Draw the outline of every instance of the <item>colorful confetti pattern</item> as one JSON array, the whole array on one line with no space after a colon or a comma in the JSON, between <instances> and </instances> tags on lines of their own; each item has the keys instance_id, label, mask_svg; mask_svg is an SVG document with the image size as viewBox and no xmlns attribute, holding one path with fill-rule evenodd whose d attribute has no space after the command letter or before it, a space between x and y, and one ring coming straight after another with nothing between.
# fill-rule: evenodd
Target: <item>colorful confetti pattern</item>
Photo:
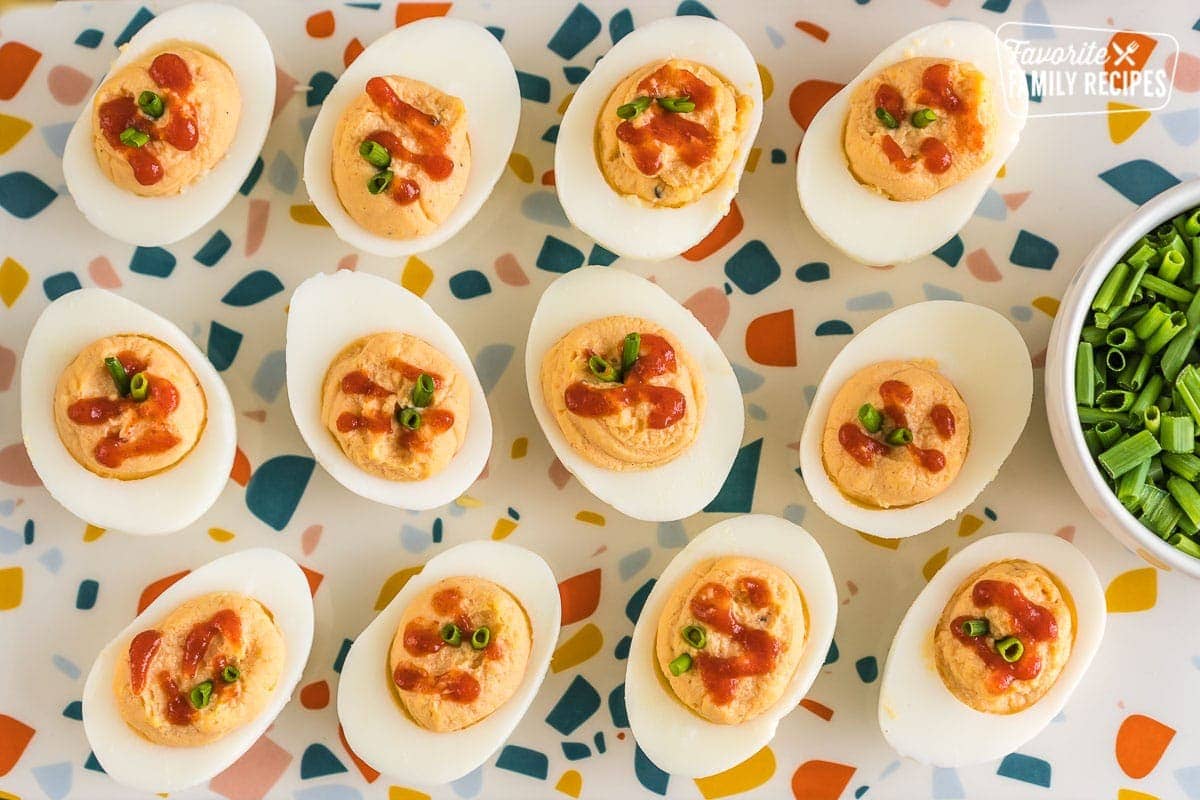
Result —
<instances>
[{"instance_id":1,"label":"colorful confetti pattern","mask_svg":"<svg viewBox=\"0 0 1200 800\"><path fill-rule=\"evenodd\" d=\"M1200 640L1188 618L1198 589L1184 579L1146 566L1103 533L1073 496L1053 456L1039 394L1028 430L996 482L958 519L914 540L889 541L837 527L811 506L796 467L795 439L821 372L848 337L890 309L926 298L970 299L1005 312L1023 334L1040 368L1051 320L1072 271L1097 239L1136 204L1195 174L1200 149L1200 11L1186 3L1051 3L1047 0L864 0L835 4L709 2L403 3L296 3L249 9L269 34L279 63L274 126L261 157L228 209L194 236L170 248L130 248L89 229L67 196L59 163L67 132L115 53L161 5L114 2L12 10L0 28L0 699L0 799L120 797L89 749L80 723L82 682L96 651L135 613L190 569L232 549L265 544L281 549L303 564L317 605L317 637L301 689L270 732L226 772L180 798L324 800L656 796L840 798L1199 798ZM882 46L904 31L951 15L986 22L1050 22L1174 31L1181 41L1173 103L1155 115L1112 102L1107 115L1031 122L1015 155L962 232L929 257L885 273L854 265L820 241L803 220L794 192L794 154L815 111ZM704 512L682 522L653 525L623 519L582 490L554 458L529 410L518 354L538 295L552 278L586 263L612 265L652 277L685 303L720 341L737 371L749 414L745 441L724 488ZM179 322L221 370L239 411L239 447L228 490L204 520L176 536L142 539L109 533L68 515L41 488L20 442L16 369L27 331L47 302L85 285L116 289ZM840 623L823 672L771 744L729 771L693 782L670 777L645 758L629 735L623 681L632 628L656 575L690 537L726 514L752 511L778 514L808 527L825 547L841 589ZM1041 530L1072 540L1091 558L1107 588L1108 639L1074 699L1043 734L998 762L950 771L899 760L877 735L877 680L894 628L912 598L950 555L975 538L1004 530ZM509 741L485 766L447 787L395 786L348 751L334 712L339 669L353 638L430 556L453 544L490 535L542 552L560 577L563 629L544 688ZM524 98L521 130L504 179L474 223L440 249L401 261L369 257L341 244L306 198L299 179L304 138L336 77L370 42L394 26L445 13L478 20L510 49ZM561 113L598 56L637 26L670 14L716 15L740 32L760 60L767 112L736 205L711 234L677 260L653 266L623 262L570 228L556 200L552 153ZM298 437L283 396L283 333L290 290L315 270L360 269L392 277L436 306L471 351L495 414L495 444L489 470L458 502L433 512L407 515L353 497L317 468Z\"/></svg>"}]
</instances>

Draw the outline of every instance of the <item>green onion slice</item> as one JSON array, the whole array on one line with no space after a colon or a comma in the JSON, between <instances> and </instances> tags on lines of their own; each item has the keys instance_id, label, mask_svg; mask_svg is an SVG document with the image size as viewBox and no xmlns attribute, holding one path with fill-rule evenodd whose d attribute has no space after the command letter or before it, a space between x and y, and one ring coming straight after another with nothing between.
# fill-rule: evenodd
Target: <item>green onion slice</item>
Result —
<instances>
[{"instance_id":1,"label":"green onion slice","mask_svg":"<svg viewBox=\"0 0 1200 800\"><path fill-rule=\"evenodd\" d=\"M898 128L898 123L894 116L883 107L877 107L875 110L875 115L880 122L890 129L894 129Z\"/></svg>"},{"instance_id":2,"label":"green onion slice","mask_svg":"<svg viewBox=\"0 0 1200 800\"><path fill-rule=\"evenodd\" d=\"M919 128L923 128L936 121L937 117L936 113L932 109L924 108L913 112L910 119L913 126Z\"/></svg>"},{"instance_id":3,"label":"green onion slice","mask_svg":"<svg viewBox=\"0 0 1200 800\"><path fill-rule=\"evenodd\" d=\"M150 139L149 135L133 127L128 127L120 133L119 139L122 144L130 147L139 148L148 143Z\"/></svg>"},{"instance_id":4,"label":"green onion slice","mask_svg":"<svg viewBox=\"0 0 1200 800\"><path fill-rule=\"evenodd\" d=\"M490 628L486 626L481 626L472 633L471 640L471 645L474 650L482 650L487 647L490 642L491 636Z\"/></svg>"},{"instance_id":5,"label":"green onion slice","mask_svg":"<svg viewBox=\"0 0 1200 800\"><path fill-rule=\"evenodd\" d=\"M640 352L641 338L639 333L635 332L626 335L623 342L622 357L621 361L622 373L628 371L636 361Z\"/></svg>"},{"instance_id":6,"label":"green onion slice","mask_svg":"<svg viewBox=\"0 0 1200 800\"><path fill-rule=\"evenodd\" d=\"M105 365L116 386L119 396L128 396L130 389L130 379L123 365L117 357L108 357L103 360Z\"/></svg>"},{"instance_id":7,"label":"green onion slice","mask_svg":"<svg viewBox=\"0 0 1200 800\"><path fill-rule=\"evenodd\" d=\"M435 384L433 377L425 373L421 373L418 377L412 391L412 401L415 406L423 408L429 406L433 399Z\"/></svg>"},{"instance_id":8,"label":"green onion slice","mask_svg":"<svg viewBox=\"0 0 1200 800\"><path fill-rule=\"evenodd\" d=\"M987 619L982 618L972 619L967 620L962 623L962 630L964 634L970 637L975 638L985 635L989 632L989 624Z\"/></svg>"},{"instance_id":9,"label":"green onion slice","mask_svg":"<svg viewBox=\"0 0 1200 800\"><path fill-rule=\"evenodd\" d=\"M396 421L406 429L415 431L420 428L422 421L420 413L415 408L409 407L402 407L397 404L394 414Z\"/></svg>"},{"instance_id":10,"label":"green onion slice","mask_svg":"<svg viewBox=\"0 0 1200 800\"><path fill-rule=\"evenodd\" d=\"M192 706L197 710L205 708L210 703L213 690L213 685L212 681L205 681L191 688L189 695L189 700Z\"/></svg>"},{"instance_id":11,"label":"green onion slice","mask_svg":"<svg viewBox=\"0 0 1200 800\"><path fill-rule=\"evenodd\" d=\"M619 118L628 120L635 118L649 107L651 103L651 99L646 96L639 96L630 102L619 106L616 112Z\"/></svg>"},{"instance_id":12,"label":"green onion slice","mask_svg":"<svg viewBox=\"0 0 1200 800\"><path fill-rule=\"evenodd\" d=\"M858 418L860 422L867 431L871 433L878 433L882 426L883 420L881 412L869 403L865 403L858 409Z\"/></svg>"},{"instance_id":13,"label":"green onion slice","mask_svg":"<svg viewBox=\"0 0 1200 800\"><path fill-rule=\"evenodd\" d=\"M1009 636L1001 639L995 642L995 647L998 654L1008 663L1013 663L1019 661L1023 654L1023 645L1020 640L1013 636Z\"/></svg>"},{"instance_id":14,"label":"green onion slice","mask_svg":"<svg viewBox=\"0 0 1200 800\"><path fill-rule=\"evenodd\" d=\"M390 165L391 159L390 153L387 149L377 142L370 140L365 140L360 144L359 151L360 155L369 163L373 166L379 169L385 169Z\"/></svg>"},{"instance_id":15,"label":"green onion slice","mask_svg":"<svg viewBox=\"0 0 1200 800\"><path fill-rule=\"evenodd\" d=\"M684 653L673 659L669 664L669 669L672 675L677 677L690 670L692 666L692 658L688 653Z\"/></svg>"},{"instance_id":16,"label":"green onion slice","mask_svg":"<svg viewBox=\"0 0 1200 800\"><path fill-rule=\"evenodd\" d=\"M389 170L384 170L373 175L368 181L368 190L372 195L377 195L387 190L391 183L393 178L393 172Z\"/></svg>"},{"instance_id":17,"label":"green onion slice","mask_svg":"<svg viewBox=\"0 0 1200 800\"><path fill-rule=\"evenodd\" d=\"M163 98L155 92L147 90L142 92L138 95L137 102L140 109L146 116L156 119L162 116L165 110L165 106Z\"/></svg>"},{"instance_id":18,"label":"green onion slice","mask_svg":"<svg viewBox=\"0 0 1200 800\"><path fill-rule=\"evenodd\" d=\"M462 641L462 633L458 626L453 623L446 623L440 630L441 639L448 644L456 647L460 645Z\"/></svg>"},{"instance_id":19,"label":"green onion slice","mask_svg":"<svg viewBox=\"0 0 1200 800\"><path fill-rule=\"evenodd\" d=\"M910 444L913 440L913 435L911 429L904 427L900 427L891 431L885 436L885 440L889 445L900 446Z\"/></svg>"},{"instance_id":20,"label":"green onion slice","mask_svg":"<svg viewBox=\"0 0 1200 800\"><path fill-rule=\"evenodd\" d=\"M661 97L657 99L659 106L668 111L674 113L686 113L694 111L696 106L689 96L685 95L680 97Z\"/></svg>"},{"instance_id":21,"label":"green onion slice","mask_svg":"<svg viewBox=\"0 0 1200 800\"><path fill-rule=\"evenodd\" d=\"M707 634L705 629L701 626L693 624L684 627L681 632L682 637L686 643L697 649L703 649L707 642Z\"/></svg>"},{"instance_id":22,"label":"green onion slice","mask_svg":"<svg viewBox=\"0 0 1200 800\"><path fill-rule=\"evenodd\" d=\"M236 681L240 678L240 670L236 665L230 664L224 667L221 673L222 680L226 683L232 683Z\"/></svg>"},{"instance_id":23,"label":"green onion slice","mask_svg":"<svg viewBox=\"0 0 1200 800\"><path fill-rule=\"evenodd\" d=\"M602 380L608 382L616 382L620 379L616 368L601 356L593 355L588 360L588 366L593 375Z\"/></svg>"},{"instance_id":24,"label":"green onion slice","mask_svg":"<svg viewBox=\"0 0 1200 800\"><path fill-rule=\"evenodd\" d=\"M143 372L139 372L130 379L130 396L136 401L143 401L148 397L149 387L149 383L147 375Z\"/></svg>"}]
</instances>

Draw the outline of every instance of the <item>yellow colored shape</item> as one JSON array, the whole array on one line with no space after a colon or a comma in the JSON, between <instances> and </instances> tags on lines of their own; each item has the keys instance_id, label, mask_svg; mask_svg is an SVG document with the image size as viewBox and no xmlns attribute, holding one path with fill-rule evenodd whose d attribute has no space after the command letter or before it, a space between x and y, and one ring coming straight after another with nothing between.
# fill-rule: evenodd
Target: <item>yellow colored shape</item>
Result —
<instances>
[{"instance_id":1,"label":"yellow colored shape","mask_svg":"<svg viewBox=\"0 0 1200 800\"><path fill-rule=\"evenodd\" d=\"M1109 613L1123 613L1144 611L1154 607L1157 597L1157 571L1152 567L1146 567L1122 573L1112 580L1105 591L1106 605Z\"/></svg>"},{"instance_id":2,"label":"yellow colored shape","mask_svg":"<svg viewBox=\"0 0 1200 800\"><path fill-rule=\"evenodd\" d=\"M430 795L414 789L396 786L390 786L388 794L388 800L430 800Z\"/></svg>"},{"instance_id":3,"label":"yellow colored shape","mask_svg":"<svg viewBox=\"0 0 1200 800\"><path fill-rule=\"evenodd\" d=\"M300 204L296 205L292 205L289 212L292 220L300 224L318 226L329 226L329 224L317 209L312 204Z\"/></svg>"},{"instance_id":4,"label":"yellow colored shape","mask_svg":"<svg viewBox=\"0 0 1200 800\"><path fill-rule=\"evenodd\" d=\"M19 796L0 790L0 800L22 800Z\"/></svg>"},{"instance_id":5,"label":"yellow colored shape","mask_svg":"<svg viewBox=\"0 0 1200 800\"><path fill-rule=\"evenodd\" d=\"M498 541L507 538L517 527L517 523L508 518L501 517L497 521L491 535L492 539Z\"/></svg>"},{"instance_id":6,"label":"yellow colored shape","mask_svg":"<svg viewBox=\"0 0 1200 800\"><path fill-rule=\"evenodd\" d=\"M760 77L764 102L770 99L774 89L774 80L770 71L760 62L757 66Z\"/></svg>"},{"instance_id":7,"label":"yellow colored shape","mask_svg":"<svg viewBox=\"0 0 1200 800\"><path fill-rule=\"evenodd\" d=\"M949 548L947 547L937 552L926 562L922 568L922 573L926 581L930 581L946 562L948 557Z\"/></svg>"},{"instance_id":8,"label":"yellow colored shape","mask_svg":"<svg viewBox=\"0 0 1200 800\"><path fill-rule=\"evenodd\" d=\"M464 508L478 508L484 505L482 501L469 495L464 494L455 500L456 504Z\"/></svg>"},{"instance_id":9,"label":"yellow colored shape","mask_svg":"<svg viewBox=\"0 0 1200 800\"><path fill-rule=\"evenodd\" d=\"M15 609L21 604L23 593L23 569L19 567L0 569L0 611Z\"/></svg>"},{"instance_id":10,"label":"yellow colored shape","mask_svg":"<svg viewBox=\"0 0 1200 800\"><path fill-rule=\"evenodd\" d=\"M522 459L526 456L528 448L528 437L518 437L512 442L510 453L510 458L514 460Z\"/></svg>"},{"instance_id":11,"label":"yellow colored shape","mask_svg":"<svg viewBox=\"0 0 1200 800\"><path fill-rule=\"evenodd\" d=\"M419 297L423 296L432 283L434 275L432 270L426 263L416 256L410 256L406 262L401 275L401 283L403 287Z\"/></svg>"},{"instance_id":12,"label":"yellow colored shape","mask_svg":"<svg viewBox=\"0 0 1200 800\"><path fill-rule=\"evenodd\" d=\"M1055 317L1060 305L1060 300L1046 296L1039 296L1032 301L1031 305L1046 314L1051 318Z\"/></svg>"},{"instance_id":13,"label":"yellow colored shape","mask_svg":"<svg viewBox=\"0 0 1200 800\"><path fill-rule=\"evenodd\" d=\"M384 583L380 590L374 605L375 610L381 610L387 606L412 577L420 573L424 565L418 565L400 570L391 575Z\"/></svg>"},{"instance_id":14,"label":"yellow colored shape","mask_svg":"<svg viewBox=\"0 0 1200 800\"><path fill-rule=\"evenodd\" d=\"M762 152L761 148L752 148L749 155L746 166L746 170L751 173L755 172Z\"/></svg>"},{"instance_id":15,"label":"yellow colored shape","mask_svg":"<svg viewBox=\"0 0 1200 800\"><path fill-rule=\"evenodd\" d=\"M508 166L519 179L525 183L532 183L534 177L532 164L526 155L514 152L509 157Z\"/></svg>"},{"instance_id":16,"label":"yellow colored shape","mask_svg":"<svg viewBox=\"0 0 1200 800\"><path fill-rule=\"evenodd\" d=\"M1004 178L1006 175L1006 165L1002 165L1002 166L997 173L997 178Z\"/></svg>"},{"instance_id":17,"label":"yellow colored shape","mask_svg":"<svg viewBox=\"0 0 1200 800\"><path fill-rule=\"evenodd\" d=\"M586 523L603 527L606 523L604 516L598 513L584 510L580 510L575 516L576 520Z\"/></svg>"},{"instance_id":18,"label":"yellow colored shape","mask_svg":"<svg viewBox=\"0 0 1200 800\"><path fill-rule=\"evenodd\" d=\"M1157 796L1129 789L1118 789L1117 800L1160 800ZM1110 104L1110 106L1115 104Z\"/></svg>"},{"instance_id":19,"label":"yellow colored shape","mask_svg":"<svg viewBox=\"0 0 1200 800\"><path fill-rule=\"evenodd\" d=\"M5 153L17 144L32 128L32 123L24 119L10 115L0 114L0 156Z\"/></svg>"},{"instance_id":20,"label":"yellow colored shape","mask_svg":"<svg viewBox=\"0 0 1200 800\"><path fill-rule=\"evenodd\" d=\"M6 306L12 307L28 283L29 275L26 269L19 263L10 257L6 257L0 267L0 298Z\"/></svg>"},{"instance_id":21,"label":"yellow colored shape","mask_svg":"<svg viewBox=\"0 0 1200 800\"><path fill-rule=\"evenodd\" d=\"M603 636L599 628L594 623L588 623L571 637L557 648L553 654L550 666L554 673L562 672L584 662L599 652L603 645Z\"/></svg>"},{"instance_id":22,"label":"yellow colored shape","mask_svg":"<svg viewBox=\"0 0 1200 800\"><path fill-rule=\"evenodd\" d=\"M235 534L230 531L221 528L213 527L208 530L208 534L215 542L224 543L231 541L235 538Z\"/></svg>"},{"instance_id":23,"label":"yellow colored shape","mask_svg":"<svg viewBox=\"0 0 1200 800\"><path fill-rule=\"evenodd\" d=\"M776 769L776 759L770 747L765 746L753 756L723 772L708 777L695 779L697 787L704 798L711 800L749 791L762 785L771 779Z\"/></svg>"},{"instance_id":24,"label":"yellow colored shape","mask_svg":"<svg viewBox=\"0 0 1200 800\"><path fill-rule=\"evenodd\" d=\"M85 529L83 536L83 542L92 542L97 540L105 534L106 529L94 525L88 524Z\"/></svg>"},{"instance_id":25,"label":"yellow colored shape","mask_svg":"<svg viewBox=\"0 0 1200 800\"><path fill-rule=\"evenodd\" d=\"M1111 141L1115 144L1119 144L1130 138L1151 116L1151 112L1134 105L1114 102L1108 102L1107 107L1108 128Z\"/></svg>"},{"instance_id":26,"label":"yellow colored shape","mask_svg":"<svg viewBox=\"0 0 1200 800\"><path fill-rule=\"evenodd\" d=\"M556 790L573 798L579 798L582 791L582 775L577 771L572 769L565 772L561 777L555 786Z\"/></svg>"},{"instance_id":27,"label":"yellow colored shape","mask_svg":"<svg viewBox=\"0 0 1200 800\"><path fill-rule=\"evenodd\" d=\"M978 531L983 526L983 520L976 516L971 514L965 514L960 522L958 532L958 537L967 537Z\"/></svg>"},{"instance_id":28,"label":"yellow colored shape","mask_svg":"<svg viewBox=\"0 0 1200 800\"><path fill-rule=\"evenodd\" d=\"M574 91L573 93L568 94L559 105L557 111L560 115L564 114L574 96Z\"/></svg>"},{"instance_id":29,"label":"yellow colored shape","mask_svg":"<svg viewBox=\"0 0 1200 800\"><path fill-rule=\"evenodd\" d=\"M900 539L878 537L861 531L857 531L858 535L868 542L877 546L893 550L897 550L900 545Z\"/></svg>"}]
</instances>

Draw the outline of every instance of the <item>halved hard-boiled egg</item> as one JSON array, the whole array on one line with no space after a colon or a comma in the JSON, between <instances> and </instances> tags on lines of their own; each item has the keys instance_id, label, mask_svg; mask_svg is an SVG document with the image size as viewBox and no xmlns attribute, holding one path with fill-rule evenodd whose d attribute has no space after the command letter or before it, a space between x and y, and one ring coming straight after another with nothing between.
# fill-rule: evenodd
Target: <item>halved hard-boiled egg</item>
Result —
<instances>
[{"instance_id":1,"label":"halved hard-boiled egg","mask_svg":"<svg viewBox=\"0 0 1200 800\"><path fill-rule=\"evenodd\" d=\"M445 784L471 772L498 750L523 717L547 672L560 627L560 600L555 576L542 558L529 550L503 542L477 541L456 546L430 559L354 641L341 672L337 701L338 715L350 748L371 767L403 783Z\"/></svg>"},{"instance_id":2,"label":"halved hard-boiled egg","mask_svg":"<svg viewBox=\"0 0 1200 800\"><path fill-rule=\"evenodd\" d=\"M188 526L212 506L228 480L236 449L236 426L232 402L222 379L198 347L173 323L134 302L102 289L84 289L66 294L46 307L31 331L21 365L21 428L27 453L44 486L59 503L89 524L136 534L167 534Z\"/></svg>"},{"instance_id":3,"label":"halved hard-boiled egg","mask_svg":"<svg viewBox=\"0 0 1200 800\"><path fill-rule=\"evenodd\" d=\"M164 245L179 241L205 225L229 203L253 167L267 135L275 102L276 74L273 55L265 34L251 17L239 9L219 3L199 2L178 7L153 18L125 45L70 132L63 155L63 174L76 205L92 225L114 238L136 245Z\"/></svg>"},{"instance_id":4,"label":"halved hard-boiled egg","mask_svg":"<svg viewBox=\"0 0 1200 800\"><path fill-rule=\"evenodd\" d=\"M950 239L965 224L1017 143L1027 117L1028 95L1024 73L1011 50L1003 46L989 28L974 22L948 21L917 29L888 46L818 112L804 134L797 161L797 188L804 211L816 232L853 259L873 266L909 261L929 253Z\"/></svg>"},{"instance_id":5,"label":"halved hard-boiled egg","mask_svg":"<svg viewBox=\"0 0 1200 800\"><path fill-rule=\"evenodd\" d=\"M919 534L951 518L972 502L994 477L1024 429L1032 402L1032 365L1024 340L1008 320L988 308L958 301L930 301L904 307L886 315L857 334L834 359L821 380L805 421L800 446L801 473L812 499L828 515L845 526L880 537L899 538Z\"/></svg>"},{"instance_id":6,"label":"halved hard-boiled egg","mask_svg":"<svg viewBox=\"0 0 1200 800\"><path fill-rule=\"evenodd\" d=\"M720 490L741 445L744 422L743 400L735 374L718 344L694 316L656 284L620 269L586 266L558 278L544 291L531 322L525 357L527 386L535 415L559 461L594 495L633 518L655 521L682 519L702 509Z\"/></svg>"},{"instance_id":7,"label":"halved hard-boiled egg","mask_svg":"<svg viewBox=\"0 0 1200 800\"><path fill-rule=\"evenodd\" d=\"M942 767L954 767L1001 758L1037 735L1063 708L1091 663L1103 636L1107 613L1103 591L1091 564L1072 544L1053 536L1032 532L991 535L963 549L943 566L916 598L897 630L883 671L878 714L883 737L902 755Z\"/></svg>"},{"instance_id":8,"label":"halved hard-boiled egg","mask_svg":"<svg viewBox=\"0 0 1200 800\"><path fill-rule=\"evenodd\" d=\"M515 70L505 50L492 32L470 21L452 18L432 18L410 23L379 38L362 52L346 70L325 99L306 145L303 177L311 200L341 239L364 251L391 257L429 250L450 239L478 213L505 169L518 129L521 101Z\"/></svg>"},{"instance_id":9,"label":"halved hard-boiled egg","mask_svg":"<svg viewBox=\"0 0 1200 800\"><path fill-rule=\"evenodd\" d=\"M340 271L332 275L318 274L298 285L290 302L286 336L286 368L289 403L300 433L322 467L347 489L374 501L411 510L439 507L457 498L481 475L492 446L492 424L487 401L471 360L453 330L422 299L387 279L363 273Z\"/></svg>"},{"instance_id":10,"label":"halved hard-boiled egg","mask_svg":"<svg viewBox=\"0 0 1200 800\"><path fill-rule=\"evenodd\" d=\"M655 765L671 774L692 777L716 774L745 760L772 741L780 720L794 709L811 686L826 658L836 623L838 600L832 573L820 545L805 530L779 517L749 514L719 522L695 537L667 566L649 594L636 624L627 663L625 693L630 725L638 745Z\"/></svg>"},{"instance_id":11,"label":"halved hard-boiled egg","mask_svg":"<svg viewBox=\"0 0 1200 800\"><path fill-rule=\"evenodd\" d=\"M762 118L763 94L757 63L744 42L729 27L709 18L686 16L655 21L625 36L605 54L575 93L560 125L555 151L555 182L562 209L575 226L615 254L650 261L674 257L701 241L729 210Z\"/></svg>"},{"instance_id":12,"label":"halved hard-boiled egg","mask_svg":"<svg viewBox=\"0 0 1200 800\"><path fill-rule=\"evenodd\" d=\"M255 548L221 557L195 570L169 587L100 652L88 675L83 694L83 722L88 742L107 775L123 786L146 792L175 792L209 780L243 755L265 732L289 700L303 673L313 638L313 604L306 577L293 560L273 549Z\"/></svg>"}]
</instances>

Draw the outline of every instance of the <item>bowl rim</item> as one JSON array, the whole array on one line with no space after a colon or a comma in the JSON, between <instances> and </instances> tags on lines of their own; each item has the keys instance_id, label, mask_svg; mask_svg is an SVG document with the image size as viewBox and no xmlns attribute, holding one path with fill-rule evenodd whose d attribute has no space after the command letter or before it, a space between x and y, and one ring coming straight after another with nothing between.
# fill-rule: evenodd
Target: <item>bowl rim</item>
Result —
<instances>
[{"instance_id":1,"label":"bowl rim","mask_svg":"<svg viewBox=\"0 0 1200 800\"><path fill-rule=\"evenodd\" d=\"M1103 480L1087 448L1075 411L1076 401L1073 372L1079 337L1091 300L1108 271L1131 245L1159 224L1200 203L1200 178L1192 178L1162 192L1130 212L1098 242L1080 264L1066 288L1048 341L1045 388L1045 395L1051 435L1059 459L1073 488L1090 512L1089 494L1095 494L1111 521L1096 520L1112 534L1115 525L1145 548L1138 555L1155 566L1178 571L1200 580L1200 560L1178 550L1144 527L1119 501ZM1087 484L1080 486L1080 476L1069 468L1068 460L1082 464ZM1053 424L1056 417L1067 422L1062 425Z\"/></svg>"}]
</instances>

